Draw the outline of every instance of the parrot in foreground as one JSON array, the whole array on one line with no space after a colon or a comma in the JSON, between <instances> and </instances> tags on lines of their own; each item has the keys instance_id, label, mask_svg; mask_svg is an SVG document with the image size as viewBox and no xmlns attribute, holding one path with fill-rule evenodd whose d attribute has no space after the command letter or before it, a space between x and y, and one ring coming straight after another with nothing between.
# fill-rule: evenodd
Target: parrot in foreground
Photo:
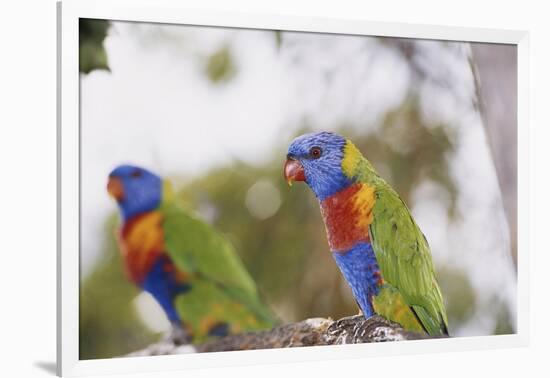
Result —
<instances>
[{"instance_id":1,"label":"parrot in foreground","mask_svg":"<svg viewBox=\"0 0 550 378\"><path fill-rule=\"evenodd\" d=\"M127 275L133 283L153 296L162 308L172 325L169 339L176 344L203 342L212 337L271 328L275 324L275 319L269 309L261 302L255 285L230 243L206 223L176 206L170 184L148 170L135 166L121 165L109 174L107 192L118 202L122 223L117 235L118 243Z\"/></svg>"},{"instance_id":2,"label":"parrot in foreground","mask_svg":"<svg viewBox=\"0 0 550 378\"><path fill-rule=\"evenodd\" d=\"M351 141L330 131L301 135L290 144L284 169L284 175L290 186L293 181L303 181L310 187L319 201L321 213L325 225L329 246L335 261L348 284L365 319L377 314L402 325L405 330L437 336L448 335L447 317L440 288L436 280L429 244L402 199L380 176Z\"/></svg>"}]
</instances>

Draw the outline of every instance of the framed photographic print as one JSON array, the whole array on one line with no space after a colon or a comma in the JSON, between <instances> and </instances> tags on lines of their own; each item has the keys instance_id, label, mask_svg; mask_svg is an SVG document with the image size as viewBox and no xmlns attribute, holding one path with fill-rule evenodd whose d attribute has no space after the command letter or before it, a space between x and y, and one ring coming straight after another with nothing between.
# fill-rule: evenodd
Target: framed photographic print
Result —
<instances>
[{"instance_id":1,"label":"framed photographic print","mask_svg":"<svg viewBox=\"0 0 550 378\"><path fill-rule=\"evenodd\" d=\"M505 347L526 345L528 324L526 214L527 153L527 32L368 22L190 10L173 1L114 1L75 1L59 3L59 180L58 331L58 374L67 375L138 372L252 364Z\"/></svg>"}]
</instances>

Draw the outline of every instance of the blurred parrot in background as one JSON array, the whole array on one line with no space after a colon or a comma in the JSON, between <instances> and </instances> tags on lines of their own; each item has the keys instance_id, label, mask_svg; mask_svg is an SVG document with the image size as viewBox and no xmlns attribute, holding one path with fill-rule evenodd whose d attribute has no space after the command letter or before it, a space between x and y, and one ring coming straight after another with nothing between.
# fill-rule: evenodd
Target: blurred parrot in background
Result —
<instances>
[{"instance_id":1,"label":"blurred parrot in background","mask_svg":"<svg viewBox=\"0 0 550 378\"><path fill-rule=\"evenodd\" d=\"M230 243L209 225L179 208L175 205L170 184L148 170L136 166L122 165L113 170L109 176L107 190L118 204L122 221L117 237L124 265L129 279L143 290L151 294L163 309L172 326L169 339L176 344L203 342L211 337L270 328L275 324L275 319L269 309L261 302L255 285Z\"/></svg>"},{"instance_id":2,"label":"blurred parrot in background","mask_svg":"<svg viewBox=\"0 0 550 378\"><path fill-rule=\"evenodd\" d=\"M351 289L355 299L363 314L367 318L377 314L400 324L408 331L424 332L432 336L448 335L446 312L441 292L436 279L429 246L425 237L414 220L408 208L396 192L379 175L352 142L339 135L328 132L301 135L290 144L284 169L284 175L289 185L294 181L305 181L319 201L331 252L340 270Z\"/></svg>"}]
</instances>

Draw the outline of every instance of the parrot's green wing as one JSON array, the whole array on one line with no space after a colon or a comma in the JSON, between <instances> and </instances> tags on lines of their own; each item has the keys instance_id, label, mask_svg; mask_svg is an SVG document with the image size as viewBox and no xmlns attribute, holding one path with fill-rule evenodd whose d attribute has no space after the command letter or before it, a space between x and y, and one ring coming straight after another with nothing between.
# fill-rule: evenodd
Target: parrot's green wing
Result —
<instances>
[{"instance_id":1,"label":"parrot's green wing","mask_svg":"<svg viewBox=\"0 0 550 378\"><path fill-rule=\"evenodd\" d=\"M192 215L182 210L173 203L163 203L160 210L163 218L163 228L166 252L174 262L178 269L191 277L191 290L179 299L178 303L186 308L184 316L185 320L197 323L204 322L207 314L219 313L217 321L225 321L240 330L259 329L268 327L274 324L274 318L268 308L260 301L255 283L250 276L230 243L209 225Z\"/></svg>"},{"instance_id":2,"label":"parrot's green wing","mask_svg":"<svg viewBox=\"0 0 550 378\"><path fill-rule=\"evenodd\" d=\"M199 272L206 277L227 287L240 289L251 295L256 295L256 288L255 284L242 264L232 246L227 240L210 226L201 220L183 211L173 204L164 204L161 213L163 217L163 227L167 251L178 267L187 272Z\"/></svg>"},{"instance_id":3,"label":"parrot's green wing","mask_svg":"<svg viewBox=\"0 0 550 378\"><path fill-rule=\"evenodd\" d=\"M384 280L398 290L407 304L411 307L425 329L431 335L447 333L447 319L442 297L439 287L436 280L430 251L427 241L410 214L409 210L395 191L387 186L381 186L376 192L376 201L373 211L373 220L370 229L374 249Z\"/></svg>"},{"instance_id":4,"label":"parrot's green wing","mask_svg":"<svg viewBox=\"0 0 550 378\"><path fill-rule=\"evenodd\" d=\"M447 318L442 295L435 277L434 269L428 242L414 220L408 208L396 192L380 177L371 175L358 176L359 181L366 183L375 187L375 194L376 198L373 210L373 220L370 226L370 234L374 251L385 282L395 288L411 308L425 330L431 335L447 334ZM370 164L365 161L369 166L362 167L370 170Z\"/></svg>"}]
</instances>

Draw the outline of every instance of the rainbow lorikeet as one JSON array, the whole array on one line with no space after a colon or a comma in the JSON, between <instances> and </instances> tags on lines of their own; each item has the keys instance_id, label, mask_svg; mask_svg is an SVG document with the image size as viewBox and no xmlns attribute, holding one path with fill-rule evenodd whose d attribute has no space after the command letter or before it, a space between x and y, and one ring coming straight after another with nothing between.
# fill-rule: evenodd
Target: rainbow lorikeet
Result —
<instances>
[{"instance_id":1,"label":"rainbow lorikeet","mask_svg":"<svg viewBox=\"0 0 550 378\"><path fill-rule=\"evenodd\" d=\"M441 292L436 279L429 246L425 237L414 220L408 208L396 192L379 175L352 142L339 135L328 132L301 135L290 144L283 174L290 185L294 181L305 181L319 201L331 252L365 317L377 314L401 324L406 330L424 332L434 336L448 334L446 313Z\"/></svg>"},{"instance_id":2,"label":"rainbow lorikeet","mask_svg":"<svg viewBox=\"0 0 550 378\"><path fill-rule=\"evenodd\" d=\"M110 172L107 188L111 196L115 198L119 206L122 223L118 233L118 242L127 274L130 280L139 287L152 295L161 306L172 325L171 340L177 343L201 342L211 337L269 328L274 325L274 318L268 308L261 302L255 285L230 243L209 225L175 205L170 184L148 170L136 166L122 165Z\"/></svg>"}]
</instances>

